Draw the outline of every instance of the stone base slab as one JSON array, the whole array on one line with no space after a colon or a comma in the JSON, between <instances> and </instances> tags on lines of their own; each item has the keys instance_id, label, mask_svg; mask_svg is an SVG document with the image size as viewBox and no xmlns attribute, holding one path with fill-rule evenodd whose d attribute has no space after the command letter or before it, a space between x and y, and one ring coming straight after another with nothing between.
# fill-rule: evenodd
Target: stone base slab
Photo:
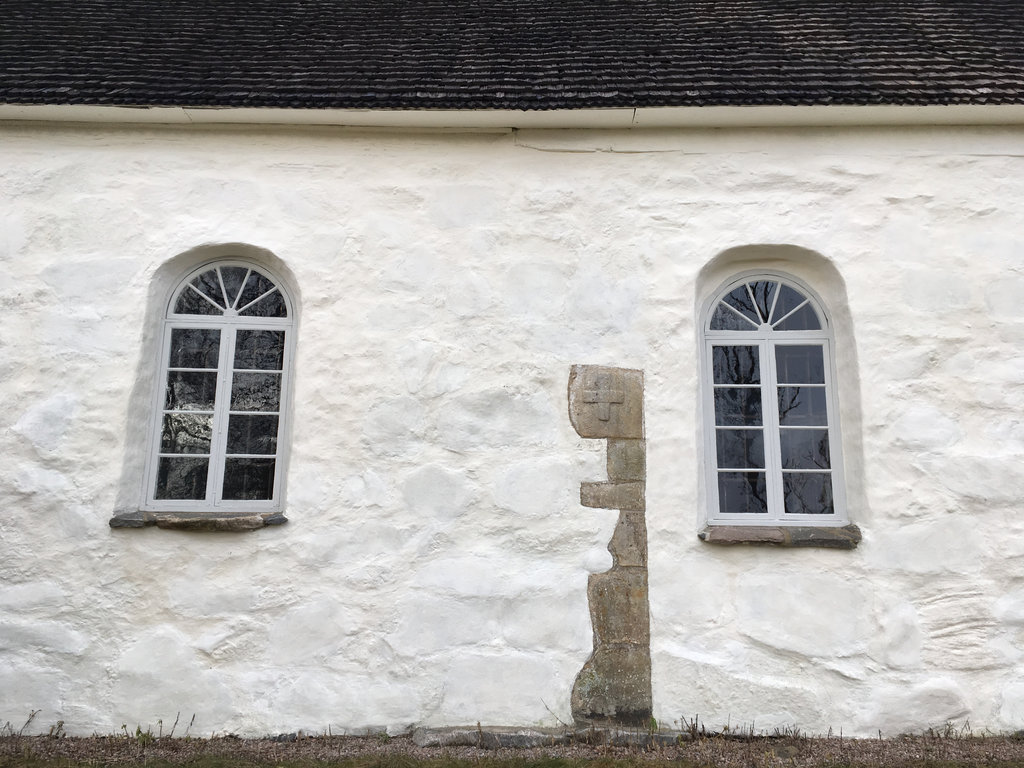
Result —
<instances>
[{"instance_id":1,"label":"stone base slab","mask_svg":"<svg viewBox=\"0 0 1024 768\"><path fill-rule=\"evenodd\" d=\"M505 748L537 748L575 743L593 745L626 746L644 748L659 746L669 746L692 739L689 732L669 730L650 731L644 728L628 729L593 725L586 728L523 728L496 726L478 726L427 728L416 728L412 735L414 743L421 747L450 747L467 746L491 750Z\"/></svg>"}]
</instances>

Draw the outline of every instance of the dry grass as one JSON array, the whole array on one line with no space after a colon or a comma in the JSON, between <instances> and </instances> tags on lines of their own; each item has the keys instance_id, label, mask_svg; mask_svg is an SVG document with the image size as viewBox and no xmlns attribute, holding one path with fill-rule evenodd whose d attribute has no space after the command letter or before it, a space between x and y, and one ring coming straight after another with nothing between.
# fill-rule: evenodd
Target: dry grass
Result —
<instances>
[{"instance_id":1,"label":"dry grass","mask_svg":"<svg viewBox=\"0 0 1024 768\"><path fill-rule=\"evenodd\" d=\"M442 748L417 747L409 737L301 737L289 743L268 739L213 738L209 739L161 738L143 734L83 738L9 735L0 737L0 768L67 768L112 766L159 768L188 765L197 768L307 768L329 766L336 768L650 768L651 762L666 762L677 768L959 768L969 766L1024 767L1024 739L1020 736L979 736L946 732L886 739L809 738L792 734L743 738L701 737L670 746L646 749L575 743L544 748L483 750L472 747Z\"/></svg>"}]
</instances>

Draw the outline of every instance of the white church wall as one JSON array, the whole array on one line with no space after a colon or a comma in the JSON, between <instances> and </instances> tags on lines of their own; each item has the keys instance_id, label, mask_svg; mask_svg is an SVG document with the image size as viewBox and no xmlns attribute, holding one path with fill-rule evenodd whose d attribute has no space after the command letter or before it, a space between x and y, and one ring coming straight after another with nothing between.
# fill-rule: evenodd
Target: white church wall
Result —
<instances>
[{"instance_id":1,"label":"white church wall","mask_svg":"<svg viewBox=\"0 0 1024 768\"><path fill-rule=\"evenodd\" d=\"M647 497L654 709L662 725L697 715L706 724L889 735L959 720L998 730L1021 727L1024 630L1024 525L1017 511L1024 492L1024 356L1024 162L1019 131L958 129L418 134L310 130L111 128L7 124L0 145L0 261L3 265L0 394L4 403L0 580L0 722L28 717L81 734L195 718L194 732L270 733L476 723L553 725L570 720L569 691L591 648L586 576L607 569L616 512L579 506L579 482L604 478L602 445L576 436L565 410L569 366L578 363L643 369L646 383ZM726 275L760 265L788 271L816 289L835 318L849 514L865 536L853 551L711 546L695 536L704 523L696 311ZM290 524L241 534L109 529L109 517L139 506L162 303L174 281L227 243L285 274L300 306L285 508ZM742 250L756 244L792 244L790 250Z\"/></svg>"}]
</instances>

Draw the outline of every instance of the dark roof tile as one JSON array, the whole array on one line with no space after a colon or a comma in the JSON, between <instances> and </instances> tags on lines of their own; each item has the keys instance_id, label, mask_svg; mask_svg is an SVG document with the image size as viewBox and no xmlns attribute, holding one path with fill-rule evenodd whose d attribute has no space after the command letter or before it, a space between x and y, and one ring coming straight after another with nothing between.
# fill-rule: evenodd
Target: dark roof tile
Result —
<instances>
[{"instance_id":1,"label":"dark roof tile","mask_svg":"<svg viewBox=\"0 0 1024 768\"><path fill-rule=\"evenodd\" d=\"M1024 104L1024 0L593 0L245 0L5 0L0 5L0 101L8 103L158 106L444 109L540 109L601 107L858 104Z\"/></svg>"}]
</instances>

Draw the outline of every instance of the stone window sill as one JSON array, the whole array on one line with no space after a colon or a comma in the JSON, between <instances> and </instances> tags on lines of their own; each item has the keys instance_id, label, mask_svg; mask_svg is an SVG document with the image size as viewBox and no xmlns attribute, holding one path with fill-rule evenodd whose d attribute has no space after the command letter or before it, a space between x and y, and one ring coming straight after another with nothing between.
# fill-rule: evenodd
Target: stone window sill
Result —
<instances>
[{"instance_id":1,"label":"stone window sill","mask_svg":"<svg viewBox=\"0 0 1024 768\"><path fill-rule=\"evenodd\" d=\"M782 547L814 547L851 550L857 547L862 538L860 528L852 523L842 527L709 525L697 534L701 540L709 544L724 545L752 544L771 545Z\"/></svg>"},{"instance_id":2,"label":"stone window sill","mask_svg":"<svg viewBox=\"0 0 1024 768\"><path fill-rule=\"evenodd\" d=\"M175 530L233 532L257 530L267 526L281 525L287 522L287 518L281 513L258 514L254 513L188 513L135 511L116 514L109 520L110 528L141 528L151 526Z\"/></svg>"}]
</instances>

